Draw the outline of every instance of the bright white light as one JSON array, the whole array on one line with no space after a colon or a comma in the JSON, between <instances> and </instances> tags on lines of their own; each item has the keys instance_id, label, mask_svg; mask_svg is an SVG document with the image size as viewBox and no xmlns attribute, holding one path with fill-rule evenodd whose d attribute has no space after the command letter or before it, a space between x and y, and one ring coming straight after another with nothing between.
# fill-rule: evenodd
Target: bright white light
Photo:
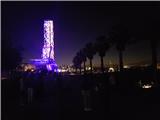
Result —
<instances>
[{"instance_id":1,"label":"bright white light","mask_svg":"<svg viewBox=\"0 0 160 120\"><path fill-rule=\"evenodd\" d=\"M152 87L152 85L146 84L148 85L144 85L141 87L147 89Z\"/></svg>"},{"instance_id":2,"label":"bright white light","mask_svg":"<svg viewBox=\"0 0 160 120\"><path fill-rule=\"evenodd\" d=\"M67 72L67 70L63 69L58 69L58 72Z\"/></svg>"},{"instance_id":3,"label":"bright white light","mask_svg":"<svg viewBox=\"0 0 160 120\"><path fill-rule=\"evenodd\" d=\"M86 67L86 70L91 70L91 67Z\"/></svg>"},{"instance_id":4,"label":"bright white light","mask_svg":"<svg viewBox=\"0 0 160 120\"><path fill-rule=\"evenodd\" d=\"M131 68L127 65L122 66L125 68Z\"/></svg>"},{"instance_id":5,"label":"bright white light","mask_svg":"<svg viewBox=\"0 0 160 120\"><path fill-rule=\"evenodd\" d=\"M67 72L67 70L62 69L61 72Z\"/></svg>"},{"instance_id":6,"label":"bright white light","mask_svg":"<svg viewBox=\"0 0 160 120\"><path fill-rule=\"evenodd\" d=\"M114 68L110 67L108 71L109 72L114 72L115 71Z\"/></svg>"},{"instance_id":7,"label":"bright white light","mask_svg":"<svg viewBox=\"0 0 160 120\"><path fill-rule=\"evenodd\" d=\"M61 69L56 70L59 72L61 72Z\"/></svg>"}]
</instances>

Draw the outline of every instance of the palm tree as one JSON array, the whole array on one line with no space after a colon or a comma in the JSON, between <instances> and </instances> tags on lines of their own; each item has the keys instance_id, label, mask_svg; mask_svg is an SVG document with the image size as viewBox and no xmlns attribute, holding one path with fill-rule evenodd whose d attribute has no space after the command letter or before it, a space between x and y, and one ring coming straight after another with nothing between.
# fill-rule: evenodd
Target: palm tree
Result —
<instances>
[{"instance_id":1,"label":"palm tree","mask_svg":"<svg viewBox=\"0 0 160 120\"><path fill-rule=\"evenodd\" d=\"M81 49L78 53L77 51L76 57L77 55L78 63L78 67L80 70L80 75L81 73L81 65L83 61L83 57Z\"/></svg>"},{"instance_id":2,"label":"palm tree","mask_svg":"<svg viewBox=\"0 0 160 120\"><path fill-rule=\"evenodd\" d=\"M92 61L93 57L95 54L96 53L93 43L89 42L91 43L86 44L86 48L85 46L86 51L86 55L90 62L90 66L91 68L90 72L92 73L93 68L92 65Z\"/></svg>"},{"instance_id":3,"label":"palm tree","mask_svg":"<svg viewBox=\"0 0 160 120\"><path fill-rule=\"evenodd\" d=\"M107 38L105 36L101 36L97 38L95 44L96 51L97 51L100 57L101 63L101 70L103 74L104 72L104 64L103 59L105 56L106 52L109 48L110 46L108 42L107 43Z\"/></svg>"},{"instance_id":4,"label":"palm tree","mask_svg":"<svg viewBox=\"0 0 160 120\"><path fill-rule=\"evenodd\" d=\"M120 71L123 71L123 53L126 47L126 46L129 42L130 38L130 34L126 26L122 25L123 24L119 24L115 26L114 26L112 30L109 35L110 35L110 39L111 39L113 44L115 45L117 50L119 54L119 65Z\"/></svg>"},{"instance_id":5,"label":"palm tree","mask_svg":"<svg viewBox=\"0 0 160 120\"><path fill-rule=\"evenodd\" d=\"M159 19L147 18L146 20L136 26L134 26L135 28L134 27L135 33L134 31L136 39L139 40L146 40L150 42L151 53L152 63L153 74L153 78L155 82L159 82L157 80L157 45L160 38L159 34L160 32L160 28L159 30L160 26Z\"/></svg>"},{"instance_id":6,"label":"palm tree","mask_svg":"<svg viewBox=\"0 0 160 120\"><path fill-rule=\"evenodd\" d=\"M77 51L75 58L74 56L72 63L73 61L73 65L76 69L76 73L78 68L79 68L80 72L81 75L81 65L83 61L84 58L83 57L82 51L81 49L78 53Z\"/></svg>"},{"instance_id":7,"label":"palm tree","mask_svg":"<svg viewBox=\"0 0 160 120\"><path fill-rule=\"evenodd\" d=\"M5 31L4 34L2 37L2 70L6 71L15 69L18 65L22 62L23 58L21 51L22 51L22 48L19 49L15 47L14 46L11 39L10 34L7 34Z\"/></svg>"},{"instance_id":8,"label":"palm tree","mask_svg":"<svg viewBox=\"0 0 160 120\"><path fill-rule=\"evenodd\" d=\"M145 25L142 35L143 39L148 40L149 40L151 49L152 66L155 71L157 71L157 45L159 38L160 40L159 32L160 34L159 26L160 28L160 24L159 21L155 21L157 20L153 21L153 19L149 24L145 23L148 25Z\"/></svg>"},{"instance_id":9,"label":"palm tree","mask_svg":"<svg viewBox=\"0 0 160 120\"><path fill-rule=\"evenodd\" d=\"M83 64L84 72L85 74L86 70L86 64L85 64L87 59L86 52L86 48L84 48L80 50L81 55Z\"/></svg>"},{"instance_id":10,"label":"palm tree","mask_svg":"<svg viewBox=\"0 0 160 120\"><path fill-rule=\"evenodd\" d=\"M76 71L77 74L78 64L79 64L78 61L78 56L77 55L74 57L72 63L73 61L73 66L75 67Z\"/></svg>"}]
</instances>

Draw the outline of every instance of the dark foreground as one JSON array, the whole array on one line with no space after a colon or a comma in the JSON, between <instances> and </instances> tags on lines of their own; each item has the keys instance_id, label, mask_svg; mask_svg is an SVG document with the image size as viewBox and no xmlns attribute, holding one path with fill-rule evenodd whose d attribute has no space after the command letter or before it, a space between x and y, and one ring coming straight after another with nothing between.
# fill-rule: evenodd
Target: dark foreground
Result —
<instances>
[{"instance_id":1,"label":"dark foreground","mask_svg":"<svg viewBox=\"0 0 160 120\"><path fill-rule=\"evenodd\" d=\"M92 79L92 82L84 83L84 79L87 77L76 75L73 76L67 75L62 76L43 78L37 78L28 82L28 78L23 81L23 87L19 81L20 77L15 80L5 80L1 81L2 87L2 120L13 120L11 119L20 120L94 120L114 120L122 119L128 120L153 119L160 119L159 112L160 114L160 88L157 86L150 89L143 89L137 86L134 80L138 76L130 76L131 82L124 81L129 79L117 77L116 85L112 86L107 82L109 78L108 75L95 75L87 79ZM90 90L91 100L90 100L92 111L84 111L84 104L82 90ZM33 88L33 97L31 101L28 100L28 88ZM120 79L123 82L119 82Z\"/></svg>"}]
</instances>

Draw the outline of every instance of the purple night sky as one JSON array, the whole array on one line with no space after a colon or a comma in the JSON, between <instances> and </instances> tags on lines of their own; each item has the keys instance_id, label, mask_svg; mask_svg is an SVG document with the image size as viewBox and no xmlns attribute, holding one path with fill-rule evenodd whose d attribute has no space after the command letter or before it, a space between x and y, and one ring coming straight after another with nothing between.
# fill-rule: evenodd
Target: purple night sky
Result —
<instances>
[{"instance_id":1,"label":"purple night sky","mask_svg":"<svg viewBox=\"0 0 160 120\"><path fill-rule=\"evenodd\" d=\"M32 58L40 58L42 53L43 41L43 21L46 19L53 19L54 23L55 45L55 59L58 65L67 64L71 64L73 58L77 51L84 47L87 42L91 41L95 41L96 37L107 34L112 25L121 18L125 22L131 22L137 21L141 18L145 20L145 17L152 15L158 19L159 15L160 8L159 4L153 7L151 6L138 6L135 4L129 7L128 2L121 4L113 2L4 2L2 8L2 23L5 30L14 42L14 45L17 47L23 48L22 54L25 62ZM150 54L151 54L149 42L140 42L133 45L128 46L124 54L124 62L125 64L151 60ZM105 61L105 65L111 60L113 64L118 62L118 55L117 51L112 47L106 54ZM99 57L96 55L93 63L99 64ZM160 44L158 45L158 51L160 51ZM160 61L160 52L158 54L158 58Z\"/></svg>"}]
</instances>

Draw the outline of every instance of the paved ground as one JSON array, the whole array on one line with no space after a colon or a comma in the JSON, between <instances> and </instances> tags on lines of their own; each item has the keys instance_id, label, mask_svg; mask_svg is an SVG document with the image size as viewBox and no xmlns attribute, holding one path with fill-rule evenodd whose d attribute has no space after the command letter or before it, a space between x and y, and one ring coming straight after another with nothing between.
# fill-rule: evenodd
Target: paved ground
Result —
<instances>
[{"instance_id":1,"label":"paved ground","mask_svg":"<svg viewBox=\"0 0 160 120\"><path fill-rule=\"evenodd\" d=\"M146 119L154 119L158 117L160 119L159 115L160 103L160 99L159 95L150 94L150 91L143 92L143 94L139 92L132 93L126 92L119 92L121 91L111 92L111 93L107 95L106 101L102 100L100 96L96 94L94 94L94 96L92 100L93 102L93 106L92 104L93 111L87 112L84 111L83 102L83 98L81 93L80 84L81 81L77 78L76 80L71 78L65 77L63 82L64 84L63 89L56 89L56 92L54 92L50 95L45 96L35 100L30 104L26 104L23 106L20 105L19 99L11 97L10 97L9 101L8 99L7 101L5 96L2 104L2 120L13 120L11 119L20 120L86 120L91 119L102 120L111 119L109 120L115 119L113 120L122 119L128 120L133 119L133 120ZM2 97L6 95L4 91Z\"/></svg>"}]
</instances>

